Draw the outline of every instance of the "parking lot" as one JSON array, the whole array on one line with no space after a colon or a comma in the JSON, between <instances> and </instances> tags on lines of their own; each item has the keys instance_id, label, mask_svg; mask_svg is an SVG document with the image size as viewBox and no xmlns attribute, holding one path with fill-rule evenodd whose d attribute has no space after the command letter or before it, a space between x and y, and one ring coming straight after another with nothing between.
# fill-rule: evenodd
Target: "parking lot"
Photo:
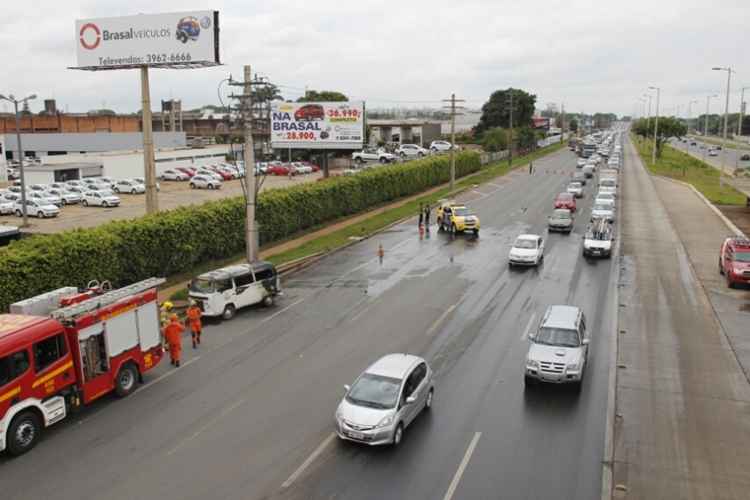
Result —
<instances>
[{"instance_id":1,"label":"parking lot","mask_svg":"<svg viewBox=\"0 0 750 500\"><path fill-rule=\"evenodd\" d=\"M33 233L55 233L77 228L94 227L113 220L130 219L145 215L145 194L120 194L121 206L114 208L74 205L64 206L58 217L47 219L29 218L30 226L23 231ZM243 191L240 180L225 181L220 190L190 189L188 182L166 181L160 181L159 204L160 210L167 210L189 205L198 204L213 200L242 195ZM261 190L284 187L303 183L316 181L322 177L322 172L316 172L311 174L295 176L291 178L271 175L265 177ZM0 216L0 224L20 225L21 219L13 215Z\"/></svg>"}]
</instances>

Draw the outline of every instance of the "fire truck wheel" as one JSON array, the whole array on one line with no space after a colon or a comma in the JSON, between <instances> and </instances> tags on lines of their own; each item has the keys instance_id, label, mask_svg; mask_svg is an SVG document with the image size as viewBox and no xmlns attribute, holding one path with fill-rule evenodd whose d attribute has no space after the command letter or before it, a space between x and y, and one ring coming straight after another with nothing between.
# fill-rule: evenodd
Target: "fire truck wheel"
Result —
<instances>
[{"instance_id":1,"label":"fire truck wheel","mask_svg":"<svg viewBox=\"0 0 750 500\"><path fill-rule=\"evenodd\" d=\"M8 439L7 446L10 454L16 456L23 454L32 449L37 443L42 431L42 427L41 420L37 414L31 411L27 411L21 413L14 418L8 430L7 439Z\"/></svg>"},{"instance_id":2,"label":"fire truck wheel","mask_svg":"<svg viewBox=\"0 0 750 500\"><path fill-rule=\"evenodd\" d=\"M222 314L222 319L227 320L229 320L233 318L236 310L234 305L230 304L228 304L225 308Z\"/></svg>"},{"instance_id":3,"label":"fire truck wheel","mask_svg":"<svg viewBox=\"0 0 750 500\"><path fill-rule=\"evenodd\" d=\"M138 378L137 370L132 363L127 363L121 367L116 379L116 384L115 391L118 397L124 397L132 393L136 386Z\"/></svg>"}]
</instances>

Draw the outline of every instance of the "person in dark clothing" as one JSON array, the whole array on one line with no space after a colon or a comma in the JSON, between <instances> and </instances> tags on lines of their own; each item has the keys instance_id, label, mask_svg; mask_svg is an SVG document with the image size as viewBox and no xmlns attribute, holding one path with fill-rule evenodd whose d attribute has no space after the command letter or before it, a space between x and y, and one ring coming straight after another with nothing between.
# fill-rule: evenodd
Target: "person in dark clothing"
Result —
<instances>
[{"instance_id":1,"label":"person in dark clothing","mask_svg":"<svg viewBox=\"0 0 750 500\"><path fill-rule=\"evenodd\" d=\"M422 203L420 203L419 212L418 226L421 227L423 223L424 210L423 207Z\"/></svg>"},{"instance_id":2,"label":"person in dark clothing","mask_svg":"<svg viewBox=\"0 0 750 500\"><path fill-rule=\"evenodd\" d=\"M533 162L530 162L529 167L529 175L532 175L533 173Z\"/></svg>"},{"instance_id":3,"label":"person in dark clothing","mask_svg":"<svg viewBox=\"0 0 750 500\"><path fill-rule=\"evenodd\" d=\"M431 208L429 204L426 204L424 210L425 220L425 224L428 229L429 229L430 224L430 220Z\"/></svg>"}]
</instances>

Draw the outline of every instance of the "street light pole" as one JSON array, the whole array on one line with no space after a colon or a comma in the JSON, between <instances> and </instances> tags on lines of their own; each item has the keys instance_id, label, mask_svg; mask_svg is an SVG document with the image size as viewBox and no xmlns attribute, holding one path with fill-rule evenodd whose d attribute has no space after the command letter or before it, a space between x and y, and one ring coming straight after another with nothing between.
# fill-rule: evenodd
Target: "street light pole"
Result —
<instances>
[{"instance_id":1,"label":"street light pole","mask_svg":"<svg viewBox=\"0 0 750 500\"><path fill-rule=\"evenodd\" d=\"M657 146L658 126L659 112L660 96L660 87L649 87L650 90L656 90L657 92L656 106L655 115L654 142L652 150L652 163L655 164L656 160L656 150Z\"/></svg>"},{"instance_id":2,"label":"street light pole","mask_svg":"<svg viewBox=\"0 0 750 500\"><path fill-rule=\"evenodd\" d=\"M645 95L644 93L644 97L648 98L648 102L647 119L647 129L650 130L651 107L651 103L652 97L650 93L646 93Z\"/></svg>"},{"instance_id":3,"label":"street light pole","mask_svg":"<svg viewBox=\"0 0 750 500\"><path fill-rule=\"evenodd\" d=\"M688 104L688 108L687 123L688 135L690 132L690 126L692 119L692 104L696 104L699 102L696 100L691 100ZM689 148L689 144L688 142L688 146Z\"/></svg>"},{"instance_id":4,"label":"street light pole","mask_svg":"<svg viewBox=\"0 0 750 500\"><path fill-rule=\"evenodd\" d=\"M724 119L721 162L720 177L720 183L723 187L723 178L726 159L726 145L728 129L728 118L729 98L731 82L731 76L732 70L729 66L725 68L721 67L713 67L714 71L727 71L727 82L726 95Z\"/></svg>"},{"instance_id":5,"label":"street light pole","mask_svg":"<svg viewBox=\"0 0 750 500\"><path fill-rule=\"evenodd\" d=\"M19 169L21 185L22 227L28 227L28 217L26 199L26 187L25 178L24 157L20 128L20 122L19 103L25 103L36 98L35 93L23 99L15 99L13 95L11 94L7 97L0 95L0 100L6 100L14 104L16 130L17 148L19 156Z\"/></svg>"}]
</instances>

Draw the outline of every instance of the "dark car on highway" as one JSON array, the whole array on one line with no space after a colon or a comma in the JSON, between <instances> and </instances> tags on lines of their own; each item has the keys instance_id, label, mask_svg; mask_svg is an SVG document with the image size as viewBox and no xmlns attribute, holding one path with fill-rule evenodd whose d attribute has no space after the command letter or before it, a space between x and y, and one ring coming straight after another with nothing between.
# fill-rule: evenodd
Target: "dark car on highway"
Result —
<instances>
[{"instance_id":1,"label":"dark car on highway","mask_svg":"<svg viewBox=\"0 0 750 500\"><path fill-rule=\"evenodd\" d=\"M566 192L558 194L555 200L554 205L554 209L567 209L572 212L576 212L576 203L574 195Z\"/></svg>"}]
</instances>

